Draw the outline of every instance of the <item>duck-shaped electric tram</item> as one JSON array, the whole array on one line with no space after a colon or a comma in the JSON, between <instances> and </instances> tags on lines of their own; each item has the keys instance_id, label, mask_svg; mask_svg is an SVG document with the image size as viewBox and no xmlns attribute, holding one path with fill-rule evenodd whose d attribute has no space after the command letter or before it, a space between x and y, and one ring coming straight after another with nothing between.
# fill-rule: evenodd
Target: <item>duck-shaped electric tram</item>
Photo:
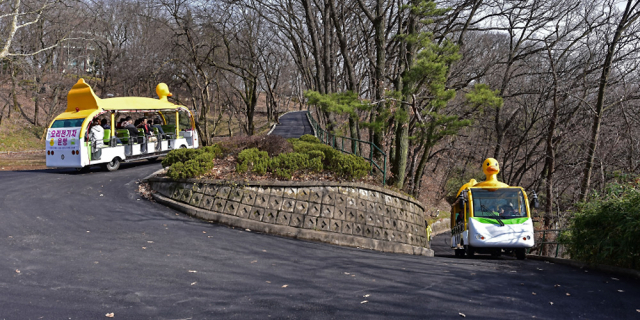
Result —
<instances>
[{"instance_id":1,"label":"duck-shaped electric tram","mask_svg":"<svg viewBox=\"0 0 640 320\"><path fill-rule=\"evenodd\" d=\"M526 249L534 246L534 231L527 194L522 187L513 187L497 180L497 175L500 171L498 161L492 158L483 161L482 168L487 180L479 183L472 179L458 190L456 202L452 205L451 216L451 248L454 249L456 257L472 256L476 253L487 253L497 256L503 253L514 253L518 259L526 259ZM537 197L534 193L533 198L533 206L537 208L538 204Z\"/></svg>"}]
</instances>

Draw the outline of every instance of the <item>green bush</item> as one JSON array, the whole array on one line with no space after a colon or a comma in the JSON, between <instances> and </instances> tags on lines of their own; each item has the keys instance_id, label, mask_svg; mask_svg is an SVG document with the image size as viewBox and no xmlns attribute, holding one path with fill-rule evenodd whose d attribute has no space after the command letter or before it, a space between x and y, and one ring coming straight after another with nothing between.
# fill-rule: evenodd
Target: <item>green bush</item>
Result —
<instances>
[{"instance_id":1,"label":"green bush","mask_svg":"<svg viewBox=\"0 0 640 320\"><path fill-rule=\"evenodd\" d=\"M312 157L317 157L317 152L313 151L318 151L323 153L325 158L321 159L325 166L325 167L329 167L337 156L338 156L342 153L335 149L330 146L320 143L315 143L307 142L300 140L294 140L292 141L294 152L308 154Z\"/></svg>"},{"instance_id":2,"label":"green bush","mask_svg":"<svg viewBox=\"0 0 640 320\"><path fill-rule=\"evenodd\" d=\"M176 149L169 152L162 162L163 167L169 167L167 174L171 179L183 179L195 177L203 174L211 170L214 166L213 159L221 155L222 151L218 144L197 149Z\"/></svg>"},{"instance_id":3,"label":"green bush","mask_svg":"<svg viewBox=\"0 0 640 320\"><path fill-rule=\"evenodd\" d=\"M269 154L265 151L261 151L256 148L251 148L244 150L238 154L237 161L236 171L240 173L246 173L250 168L251 171L261 175L265 174L269 165Z\"/></svg>"},{"instance_id":4,"label":"green bush","mask_svg":"<svg viewBox=\"0 0 640 320\"><path fill-rule=\"evenodd\" d=\"M169 152L162 161L162 166L167 167L171 166L176 163L181 162L183 163L195 158L200 155L204 153L208 153L213 155L213 157L219 157L222 153L221 148L217 144L213 144L215 145L203 147L198 149L175 149Z\"/></svg>"},{"instance_id":5,"label":"green bush","mask_svg":"<svg viewBox=\"0 0 640 320\"><path fill-rule=\"evenodd\" d=\"M191 159L195 158L196 155L200 153L200 149L174 149L168 153L162 161L162 167L169 167L176 163L185 162Z\"/></svg>"},{"instance_id":6,"label":"green bush","mask_svg":"<svg viewBox=\"0 0 640 320\"><path fill-rule=\"evenodd\" d=\"M605 264L628 268L640 269L640 247L637 243L640 236L640 190L623 186L616 184L616 186L609 186L605 194L582 205L580 209L572 218L570 222L569 232L562 235L560 240L566 245L572 258L590 263Z\"/></svg>"},{"instance_id":7,"label":"green bush","mask_svg":"<svg viewBox=\"0 0 640 320\"><path fill-rule=\"evenodd\" d=\"M167 173L169 177L175 180L179 179L183 179L195 177L203 174L211 170L215 166L213 165L214 153L202 152L193 158L184 162L177 162L171 165Z\"/></svg>"},{"instance_id":8,"label":"green bush","mask_svg":"<svg viewBox=\"0 0 640 320\"><path fill-rule=\"evenodd\" d=\"M371 166L365 159L354 155L345 155L330 146L323 144L314 135L304 135L300 138L287 140L293 145L294 152L281 153L269 159L268 153L257 148L246 149L239 153L236 171L243 174L249 170L262 175L269 171L278 177L284 179L291 179L293 174L298 171L307 170L321 173L324 169L328 169L343 177L350 179L359 179L365 176L370 172Z\"/></svg>"},{"instance_id":9,"label":"green bush","mask_svg":"<svg viewBox=\"0 0 640 320\"><path fill-rule=\"evenodd\" d=\"M309 157L310 159L321 158L319 159L322 163L326 157L324 153L322 151L318 150L310 150L305 153L310 156Z\"/></svg>"},{"instance_id":10,"label":"green bush","mask_svg":"<svg viewBox=\"0 0 640 320\"><path fill-rule=\"evenodd\" d=\"M352 155L339 154L334 160L331 166L334 172L346 178L359 179L367 175L371 171L371 166L364 158Z\"/></svg>"},{"instance_id":11,"label":"green bush","mask_svg":"<svg viewBox=\"0 0 640 320\"><path fill-rule=\"evenodd\" d=\"M217 144L215 144L211 146L207 146L200 149L201 150L204 152L213 154L215 158L222 156L223 152L222 153L222 148Z\"/></svg>"},{"instance_id":12,"label":"green bush","mask_svg":"<svg viewBox=\"0 0 640 320\"><path fill-rule=\"evenodd\" d=\"M313 135L307 134L305 134L299 138L300 141L312 143L321 143L321 142L318 138Z\"/></svg>"},{"instance_id":13,"label":"green bush","mask_svg":"<svg viewBox=\"0 0 640 320\"><path fill-rule=\"evenodd\" d=\"M302 170L308 169L310 161L309 155L295 152L291 153L283 153L271 159L269 166L272 172L277 176L288 180L292 178L292 174L297 171Z\"/></svg>"}]
</instances>

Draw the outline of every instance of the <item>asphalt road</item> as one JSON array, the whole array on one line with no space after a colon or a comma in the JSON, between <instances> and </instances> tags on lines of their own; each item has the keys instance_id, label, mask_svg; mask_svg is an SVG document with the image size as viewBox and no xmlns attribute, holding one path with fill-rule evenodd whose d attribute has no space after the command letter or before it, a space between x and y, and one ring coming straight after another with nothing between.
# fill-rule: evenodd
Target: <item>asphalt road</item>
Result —
<instances>
[{"instance_id":1,"label":"asphalt road","mask_svg":"<svg viewBox=\"0 0 640 320\"><path fill-rule=\"evenodd\" d=\"M0 256L0 319L106 319L105 314L114 313L114 319L257 319L281 318L300 319L460 319L462 314L471 319L640 319L640 281L623 278L615 279L610 275L537 261L518 261L511 257L495 259L486 256L471 260L454 258L441 237L434 239L435 258L384 253L281 238L212 224L188 217L155 203L142 199L137 193L137 180L160 168L159 164L123 165L119 171L110 173L96 170L87 173L59 170L0 172Z\"/></svg>"},{"instance_id":2,"label":"asphalt road","mask_svg":"<svg viewBox=\"0 0 640 320\"><path fill-rule=\"evenodd\" d=\"M305 134L309 134L314 135L313 130L308 120L306 115L308 111L299 111L295 112L290 112L283 115L279 118L279 123L276 127L269 135L279 135L285 138L298 138Z\"/></svg>"}]
</instances>

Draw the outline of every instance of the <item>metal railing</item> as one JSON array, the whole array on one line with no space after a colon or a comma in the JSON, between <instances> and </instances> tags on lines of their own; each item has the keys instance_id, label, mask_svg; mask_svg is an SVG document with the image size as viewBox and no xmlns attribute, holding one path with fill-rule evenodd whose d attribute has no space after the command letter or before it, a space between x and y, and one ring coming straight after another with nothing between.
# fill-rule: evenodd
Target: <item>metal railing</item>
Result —
<instances>
[{"instance_id":1,"label":"metal railing","mask_svg":"<svg viewBox=\"0 0 640 320\"><path fill-rule=\"evenodd\" d=\"M383 173L382 181L384 186L386 183L386 178L387 156L380 148L370 141L365 141L344 136L337 136L321 128L317 121L313 117L309 111L307 111L307 116L314 131L315 136L324 143L344 153L357 155L372 163L371 170L372 173L374 167ZM375 151L379 152L383 157L383 162L382 167L375 161L374 156ZM347 140L346 149L345 146L345 140ZM369 158L365 157L368 153Z\"/></svg>"},{"instance_id":2,"label":"metal railing","mask_svg":"<svg viewBox=\"0 0 640 320\"><path fill-rule=\"evenodd\" d=\"M555 244L555 259L560 254L564 255L564 245L558 242L557 240L561 232L567 231L563 229L549 229L547 230L537 230L533 233L538 235L534 238L536 239L537 249L538 250L537 255L541 256L544 250L543 250L545 246L551 246L552 251ZM547 234L550 233L554 233L549 241ZM562 252L559 250L562 246Z\"/></svg>"}]
</instances>

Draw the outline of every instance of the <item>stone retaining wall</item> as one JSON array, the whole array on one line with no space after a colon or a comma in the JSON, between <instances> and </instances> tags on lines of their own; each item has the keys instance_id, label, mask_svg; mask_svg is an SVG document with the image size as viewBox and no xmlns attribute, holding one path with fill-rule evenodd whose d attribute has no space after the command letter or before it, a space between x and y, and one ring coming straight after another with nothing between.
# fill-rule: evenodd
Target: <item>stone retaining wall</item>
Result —
<instances>
[{"instance_id":1,"label":"stone retaining wall","mask_svg":"<svg viewBox=\"0 0 640 320\"><path fill-rule=\"evenodd\" d=\"M177 182L166 178L151 177L147 180L156 192L155 197L160 200L175 207L183 207L184 211L204 219L240 227L250 224L252 230L304 239L390 252L406 253L432 256L434 252L427 247L423 205L417 201L398 193L378 187L352 183L306 182L248 182L236 183L219 180L189 180Z\"/></svg>"}]
</instances>

